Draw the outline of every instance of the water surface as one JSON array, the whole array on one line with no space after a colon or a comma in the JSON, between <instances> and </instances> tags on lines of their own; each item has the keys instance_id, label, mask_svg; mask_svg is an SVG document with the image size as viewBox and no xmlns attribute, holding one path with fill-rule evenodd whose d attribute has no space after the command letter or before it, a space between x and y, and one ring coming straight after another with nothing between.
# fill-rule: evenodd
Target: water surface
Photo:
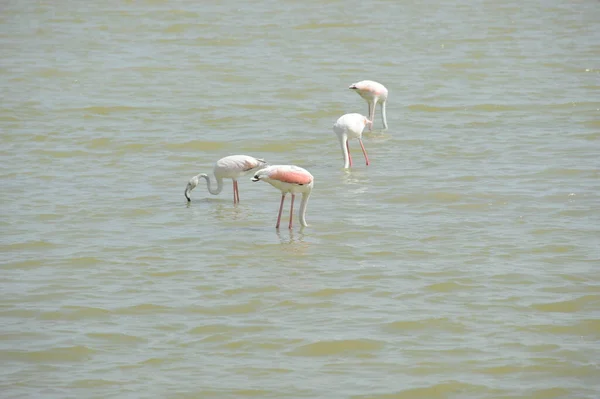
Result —
<instances>
[{"instance_id":1,"label":"water surface","mask_svg":"<svg viewBox=\"0 0 600 399\"><path fill-rule=\"evenodd\" d=\"M600 393L600 280L599 217L600 90L600 10L595 0L534 3L478 1L438 2L284 1L205 3L189 1L26 2L5 2L0 15L1 173L1 389L5 398L417 398L597 398ZM240 180L241 205L233 207L231 182L218 197L198 186L188 207L182 194L189 177L210 170L217 159L230 154L246 154L307 168L316 178L304 228L274 230L280 193L266 184ZM350 143L356 167L344 171L340 148L330 127L344 112L367 112L367 104L347 86L362 79L374 79L388 86L388 131L382 131L378 112L374 131L363 136L372 165L365 167L358 143Z\"/></svg>"}]
</instances>

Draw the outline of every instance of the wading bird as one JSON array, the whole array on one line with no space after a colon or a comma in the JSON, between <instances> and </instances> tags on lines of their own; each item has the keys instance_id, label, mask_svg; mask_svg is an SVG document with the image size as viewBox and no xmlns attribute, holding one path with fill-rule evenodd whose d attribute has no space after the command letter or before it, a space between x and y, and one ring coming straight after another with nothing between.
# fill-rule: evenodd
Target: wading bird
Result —
<instances>
[{"instance_id":1,"label":"wading bird","mask_svg":"<svg viewBox=\"0 0 600 399\"><path fill-rule=\"evenodd\" d=\"M277 219L276 230L280 225L283 205L287 193L291 193L292 198L291 202L289 224L289 229L292 229L293 211L294 201L296 193L302 193L302 198L299 213L300 222L302 226L308 226L305 219L307 203L313 187L314 179L312 175L307 171L300 167L292 165L273 165L257 171L251 180L255 182L261 180L267 182L281 191L282 195Z\"/></svg>"},{"instance_id":2,"label":"wading bird","mask_svg":"<svg viewBox=\"0 0 600 399\"><path fill-rule=\"evenodd\" d=\"M203 173L195 176L190 179L185 190L184 194L188 202L192 201L190 197L192 190L198 185L200 177L206 180L209 193L213 195L217 195L222 191L224 178L230 178L233 182L233 194L234 204L239 203L239 192L237 179L259 168L266 166L265 160L245 155L232 155L220 159L215 163L213 171L218 186L213 190L209 176Z\"/></svg>"},{"instance_id":3,"label":"wading bird","mask_svg":"<svg viewBox=\"0 0 600 399\"><path fill-rule=\"evenodd\" d=\"M355 90L361 97L367 101L368 105L368 116L371 121L374 121L375 112L375 108L378 102L380 104L384 129L388 128L386 117L386 103L388 95L388 91L386 87L376 81L364 80L350 85L349 88ZM372 126L371 124L370 130L372 130Z\"/></svg>"},{"instance_id":4,"label":"wading bird","mask_svg":"<svg viewBox=\"0 0 600 399\"><path fill-rule=\"evenodd\" d=\"M362 141L362 133L366 125L372 125L372 122L366 117L357 113L350 113L341 116L335 123L333 126L333 130L338 137L341 146L344 162L344 168L352 167L352 160L349 147L349 139L357 138L361 147L366 161L366 165L369 165L369 160Z\"/></svg>"}]
</instances>

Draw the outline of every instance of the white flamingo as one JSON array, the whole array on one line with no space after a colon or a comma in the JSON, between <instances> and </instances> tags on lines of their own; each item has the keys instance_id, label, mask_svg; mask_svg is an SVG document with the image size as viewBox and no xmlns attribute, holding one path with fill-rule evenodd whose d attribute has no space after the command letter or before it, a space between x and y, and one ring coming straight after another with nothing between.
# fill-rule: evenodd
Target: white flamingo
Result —
<instances>
[{"instance_id":1,"label":"white flamingo","mask_svg":"<svg viewBox=\"0 0 600 399\"><path fill-rule=\"evenodd\" d=\"M335 123L333 126L333 130L338 137L341 146L344 162L344 168L352 167L352 160L349 147L349 139L357 138L359 142L366 161L366 165L369 166L369 160L364 146L362 140L362 133L366 125L372 125L372 122L366 117L357 113L350 113L341 116Z\"/></svg>"},{"instance_id":2,"label":"white flamingo","mask_svg":"<svg viewBox=\"0 0 600 399\"><path fill-rule=\"evenodd\" d=\"M266 165L265 160L245 155L232 155L220 159L215 163L213 171L218 186L213 190L209 176L203 173L195 176L190 179L185 190L184 195L189 203L191 200L190 195L192 190L198 185L200 178L204 178L207 183L207 188L210 194L217 195L223 190L223 178L231 178L233 182L233 195L234 204L239 203L239 192L237 179Z\"/></svg>"},{"instance_id":3,"label":"white flamingo","mask_svg":"<svg viewBox=\"0 0 600 399\"><path fill-rule=\"evenodd\" d=\"M290 210L289 229L292 229L293 211L294 201L296 193L302 193L302 199L299 211L300 222L302 226L308 226L305 218L307 203L313 187L314 179L312 175L306 170L300 167L292 165L273 165L257 171L251 181L256 182L260 180L264 181L279 189L282 194L277 220L276 229L278 229L280 225L282 210L286 194L291 193L292 197Z\"/></svg>"},{"instance_id":4,"label":"white flamingo","mask_svg":"<svg viewBox=\"0 0 600 399\"><path fill-rule=\"evenodd\" d=\"M374 122L375 110L377 103L380 104L384 129L388 128L386 117L386 103L388 95L388 91L386 87L377 82L369 80L363 80L349 86L349 89L355 90L361 97L367 101L368 105L368 116L370 120ZM370 131L372 128L371 124Z\"/></svg>"}]
</instances>

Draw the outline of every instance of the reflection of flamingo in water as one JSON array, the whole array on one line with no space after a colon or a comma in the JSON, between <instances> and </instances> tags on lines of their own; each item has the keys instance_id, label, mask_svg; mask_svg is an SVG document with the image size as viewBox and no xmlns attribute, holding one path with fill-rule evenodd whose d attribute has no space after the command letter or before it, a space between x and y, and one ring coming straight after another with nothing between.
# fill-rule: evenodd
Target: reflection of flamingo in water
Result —
<instances>
[{"instance_id":1,"label":"reflection of flamingo in water","mask_svg":"<svg viewBox=\"0 0 600 399\"><path fill-rule=\"evenodd\" d=\"M356 90L359 95L368 102L368 118L374 122L375 110L377 103L379 103L381 107L382 118L384 129L388 128L386 117L386 103L388 95L388 91L386 87L377 82L369 80L365 80L353 84L349 86L349 89ZM372 130L372 124L369 129Z\"/></svg>"},{"instance_id":2,"label":"reflection of flamingo in water","mask_svg":"<svg viewBox=\"0 0 600 399\"><path fill-rule=\"evenodd\" d=\"M289 228L292 229L294 199L296 193L302 193L302 200L299 211L300 222L302 226L308 226L305 219L307 203L313 187L314 179L312 175L304 169L293 165L273 165L257 171L252 179L255 182L262 180L279 189L282 194L276 227L278 229L280 225L282 210L286 194L291 193L292 197L290 211Z\"/></svg>"},{"instance_id":3,"label":"reflection of flamingo in water","mask_svg":"<svg viewBox=\"0 0 600 399\"><path fill-rule=\"evenodd\" d=\"M200 174L195 176L190 179L185 190L184 195L189 203L191 200L190 195L192 190L198 185L200 178L204 178L207 182L207 187L210 194L217 195L222 191L224 178L231 178L233 182L233 188L234 204L239 203L239 192L237 179L267 164L264 160L245 155L232 155L220 159L215 163L213 171L217 184L217 188L213 190L210 179L207 174Z\"/></svg>"},{"instance_id":4,"label":"reflection of flamingo in water","mask_svg":"<svg viewBox=\"0 0 600 399\"><path fill-rule=\"evenodd\" d=\"M333 130L339 138L344 160L344 168L352 167L352 159L350 153L348 140L350 139L357 138L363 151L367 167L369 164L369 160L362 141L362 133L366 125L372 125L372 122L362 115L357 113L349 113L340 117L333 126Z\"/></svg>"},{"instance_id":5,"label":"reflection of flamingo in water","mask_svg":"<svg viewBox=\"0 0 600 399\"><path fill-rule=\"evenodd\" d=\"M297 253L304 253L308 247L308 243L304 242L304 235L301 231L300 235L297 239L294 235L294 230L292 229L289 230L289 234L287 237L281 233L279 229L276 232L281 244L285 244L289 246L284 250L291 251Z\"/></svg>"}]
</instances>

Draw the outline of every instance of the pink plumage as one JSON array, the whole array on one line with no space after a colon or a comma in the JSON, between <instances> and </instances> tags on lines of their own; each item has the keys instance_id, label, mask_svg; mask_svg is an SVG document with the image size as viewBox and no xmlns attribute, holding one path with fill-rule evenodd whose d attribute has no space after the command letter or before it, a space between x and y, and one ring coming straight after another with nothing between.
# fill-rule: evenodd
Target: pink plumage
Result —
<instances>
[{"instance_id":1,"label":"pink plumage","mask_svg":"<svg viewBox=\"0 0 600 399\"><path fill-rule=\"evenodd\" d=\"M304 173L300 171L288 170L276 169L269 174L269 178L283 182L288 183L303 185L308 184L312 182L312 177L310 174Z\"/></svg>"},{"instance_id":2,"label":"pink plumage","mask_svg":"<svg viewBox=\"0 0 600 399\"><path fill-rule=\"evenodd\" d=\"M369 80L363 80L349 86L349 89L355 90L368 104L368 116L370 120L374 122L375 110L377 104L380 104L384 129L388 128L386 116L386 104L388 95L388 91L386 87L380 83ZM370 130L372 130L372 125L370 125Z\"/></svg>"},{"instance_id":3,"label":"pink plumage","mask_svg":"<svg viewBox=\"0 0 600 399\"><path fill-rule=\"evenodd\" d=\"M308 171L300 167L292 165L273 165L257 171L252 179L255 182L262 180L281 190L282 196L277 219L276 228L279 228L280 224L283 206L286 194L291 193L292 197L291 201L290 212L289 228L292 228L294 202L296 193L302 193L302 200L299 211L299 217L302 226L307 226L305 216L308 199L311 193L314 183L314 178Z\"/></svg>"}]
</instances>

